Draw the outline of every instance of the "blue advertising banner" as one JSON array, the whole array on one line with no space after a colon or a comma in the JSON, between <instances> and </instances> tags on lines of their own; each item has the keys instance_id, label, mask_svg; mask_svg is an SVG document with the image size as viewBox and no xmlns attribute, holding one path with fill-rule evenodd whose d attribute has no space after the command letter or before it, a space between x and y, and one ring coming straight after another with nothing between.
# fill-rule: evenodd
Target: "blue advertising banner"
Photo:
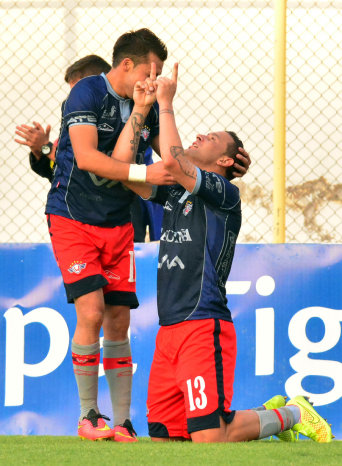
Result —
<instances>
[{"instance_id":1,"label":"blue advertising banner","mask_svg":"<svg viewBox=\"0 0 342 466\"><path fill-rule=\"evenodd\" d=\"M232 409L243 409L258 406L275 394L285 394L290 397L300 394L309 395L320 414L328 419L337 438L342 440L342 345L341 332L342 310L342 245L297 245L238 245L231 273L226 288L238 338L238 352ZM76 324L74 306L66 303L64 287L49 244L9 244L0 246L0 434L76 435L79 406L71 359L70 343ZM140 436L147 436L146 407L147 383L158 325L156 301L156 279L159 243L136 244L137 288L140 307L132 312L130 334L134 364L133 395L131 415L134 426ZM99 384L99 409L112 418L110 399L103 369L101 364Z\"/></svg>"}]
</instances>

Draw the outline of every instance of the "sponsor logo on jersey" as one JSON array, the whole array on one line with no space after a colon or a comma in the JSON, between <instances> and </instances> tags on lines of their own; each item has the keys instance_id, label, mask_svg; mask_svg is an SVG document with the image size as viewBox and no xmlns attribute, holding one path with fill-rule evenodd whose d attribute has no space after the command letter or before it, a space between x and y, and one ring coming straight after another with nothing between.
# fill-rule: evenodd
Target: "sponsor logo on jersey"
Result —
<instances>
[{"instance_id":1,"label":"sponsor logo on jersey","mask_svg":"<svg viewBox=\"0 0 342 466\"><path fill-rule=\"evenodd\" d=\"M160 239L160 241L172 242L176 243L191 242L192 240L188 229L182 229L179 231L168 230L162 231L162 233Z\"/></svg>"},{"instance_id":2,"label":"sponsor logo on jersey","mask_svg":"<svg viewBox=\"0 0 342 466\"><path fill-rule=\"evenodd\" d=\"M80 261L75 261L69 266L68 271L70 273L80 274L83 269L85 269L85 268L87 264Z\"/></svg>"},{"instance_id":3,"label":"sponsor logo on jersey","mask_svg":"<svg viewBox=\"0 0 342 466\"><path fill-rule=\"evenodd\" d=\"M187 216L192 209L193 207L193 202L191 201L187 201L183 210L184 217L185 216Z\"/></svg>"},{"instance_id":4,"label":"sponsor logo on jersey","mask_svg":"<svg viewBox=\"0 0 342 466\"><path fill-rule=\"evenodd\" d=\"M163 208L164 208L164 210L172 211L172 206L167 200L166 202Z\"/></svg>"},{"instance_id":5,"label":"sponsor logo on jersey","mask_svg":"<svg viewBox=\"0 0 342 466\"><path fill-rule=\"evenodd\" d=\"M148 138L150 134L150 128L149 128L146 126L144 126L141 132L141 138L142 136L145 142Z\"/></svg>"},{"instance_id":6,"label":"sponsor logo on jersey","mask_svg":"<svg viewBox=\"0 0 342 466\"><path fill-rule=\"evenodd\" d=\"M206 188L207 190L214 191L215 189L215 184L211 182L214 181L211 178L209 173L206 173L205 176L205 182Z\"/></svg>"},{"instance_id":7,"label":"sponsor logo on jersey","mask_svg":"<svg viewBox=\"0 0 342 466\"><path fill-rule=\"evenodd\" d=\"M211 173L206 173L205 176L206 189L210 190L211 191L215 191L215 189L218 193L222 193L223 190L222 181L218 175Z\"/></svg>"},{"instance_id":8,"label":"sponsor logo on jersey","mask_svg":"<svg viewBox=\"0 0 342 466\"><path fill-rule=\"evenodd\" d=\"M119 181L111 180L110 180L106 178L96 177L98 176L90 172L88 172L89 175L94 185L99 187L102 186L106 186L106 188L110 188L119 183ZM93 200L102 200L102 197L100 197L100 199L93 198L95 199ZM110 155L111 155L111 153L107 154ZM89 197L90 199L92 198L90 197Z\"/></svg>"},{"instance_id":9,"label":"sponsor logo on jersey","mask_svg":"<svg viewBox=\"0 0 342 466\"><path fill-rule=\"evenodd\" d=\"M185 266L181 260L178 256L175 256L171 261L168 259L168 255L164 255L160 262L158 264L158 269L161 269L165 263L167 267L170 271L171 268L179 266L181 270L185 269Z\"/></svg>"},{"instance_id":10,"label":"sponsor logo on jersey","mask_svg":"<svg viewBox=\"0 0 342 466\"><path fill-rule=\"evenodd\" d=\"M216 190L219 192L217 193L222 193L223 189L222 185L222 181L216 174L212 173L212 175L216 180Z\"/></svg>"},{"instance_id":11,"label":"sponsor logo on jersey","mask_svg":"<svg viewBox=\"0 0 342 466\"><path fill-rule=\"evenodd\" d=\"M82 115L72 116L68 119L66 124L69 125L87 123L96 123L96 117L93 115L90 114L86 115Z\"/></svg>"},{"instance_id":12,"label":"sponsor logo on jersey","mask_svg":"<svg viewBox=\"0 0 342 466\"><path fill-rule=\"evenodd\" d=\"M98 126L98 130L103 131L111 132L114 131L114 128L108 124L107 123L103 123Z\"/></svg>"}]
</instances>

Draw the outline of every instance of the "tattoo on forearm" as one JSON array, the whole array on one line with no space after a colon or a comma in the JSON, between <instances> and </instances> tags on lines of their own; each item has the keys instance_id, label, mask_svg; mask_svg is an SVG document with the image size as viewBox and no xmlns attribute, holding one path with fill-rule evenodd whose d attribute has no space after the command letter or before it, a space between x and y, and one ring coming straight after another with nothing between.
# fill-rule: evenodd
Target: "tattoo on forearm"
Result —
<instances>
[{"instance_id":1,"label":"tattoo on forearm","mask_svg":"<svg viewBox=\"0 0 342 466\"><path fill-rule=\"evenodd\" d=\"M174 115L174 111L171 109L162 109L164 110L160 110L159 113L160 114L167 113L173 115Z\"/></svg>"},{"instance_id":2,"label":"tattoo on forearm","mask_svg":"<svg viewBox=\"0 0 342 466\"><path fill-rule=\"evenodd\" d=\"M184 151L183 147L177 146L171 146L170 149L171 154L174 159L176 159L179 164L180 167L184 173L186 175L192 178L196 179L196 167L184 157Z\"/></svg>"},{"instance_id":3,"label":"tattoo on forearm","mask_svg":"<svg viewBox=\"0 0 342 466\"><path fill-rule=\"evenodd\" d=\"M133 138L134 139L130 140L131 145L131 149L133 153L134 157L136 154L138 149L141 131L144 123L144 118L142 114L138 113L133 113L131 119L131 124L133 131Z\"/></svg>"}]
</instances>

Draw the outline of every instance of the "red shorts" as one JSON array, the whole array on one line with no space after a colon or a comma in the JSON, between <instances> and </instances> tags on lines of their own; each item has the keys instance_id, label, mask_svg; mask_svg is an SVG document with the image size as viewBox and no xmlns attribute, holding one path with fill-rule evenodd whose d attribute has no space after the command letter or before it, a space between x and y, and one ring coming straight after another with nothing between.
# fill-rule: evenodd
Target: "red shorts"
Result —
<instances>
[{"instance_id":1,"label":"red shorts","mask_svg":"<svg viewBox=\"0 0 342 466\"><path fill-rule=\"evenodd\" d=\"M113 305L126 305L135 309L139 304L135 293L136 289L135 262L134 256L133 229L131 222L121 226L109 228L100 227L86 224L60 216L49 214L47 218L51 240L55 257L62 274L68 302L72 302L76 298L101 288L103 288L105 303Z\"/></svg>"},{"instance_id":2,"label":"red shorts","mask_svg":"<svg viewBox=\"0 0 342 466\"><path fill-rule=\"evenodd\" d=\"M236 338L234 326L231 322L215 319L188 321L173 325L161 327L157 335L155 351L150 374L147 400L149 435L157 438L180 437L189 438L192 432L220 427L220 416L228 423L233 420L235 412L230 410L233 391L233 385L236 355Z\"/></svg>"}]
</instances>

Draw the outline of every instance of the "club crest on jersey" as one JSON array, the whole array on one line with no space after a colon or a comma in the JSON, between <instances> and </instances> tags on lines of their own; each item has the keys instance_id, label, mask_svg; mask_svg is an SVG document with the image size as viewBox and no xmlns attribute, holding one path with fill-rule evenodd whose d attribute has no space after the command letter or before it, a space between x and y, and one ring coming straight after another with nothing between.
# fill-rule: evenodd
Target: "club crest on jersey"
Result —
<instances>
[{"instance_id":1,"label":"club crest on jersey","mask_svg":"<svg viewBox=\"0 0 342 466\"><path fill-rule=\"evenodd\" d=\"M150 134L150 128L149 128L146 126L144 126L141 132L141 135L143 138L145 142L148 138Z\"/></svg>"},{"instance_id":2,"label":"club crest on jersey","mask_svg":"<svg viewBox=\"0 0 342 466\"><path fill-rule=\"evenodd\" d=\"M183 215L186 216L187 216L192 209L193 207L193 202L188 200L185 205L184 209L183 210Z\"/></svg>"},{"instance_id":3,"label":"club crest on jersey","mask_svg":"<svg viewBox=\"0 0 342 466\"><path fill-rule=\"evenodd\" d=\"M68 269L68 272L71 273L80 274L83 269L85 269L85 268L87 264L80 261L75 261L74 260Z\"/></svg>"}]
</instances>

